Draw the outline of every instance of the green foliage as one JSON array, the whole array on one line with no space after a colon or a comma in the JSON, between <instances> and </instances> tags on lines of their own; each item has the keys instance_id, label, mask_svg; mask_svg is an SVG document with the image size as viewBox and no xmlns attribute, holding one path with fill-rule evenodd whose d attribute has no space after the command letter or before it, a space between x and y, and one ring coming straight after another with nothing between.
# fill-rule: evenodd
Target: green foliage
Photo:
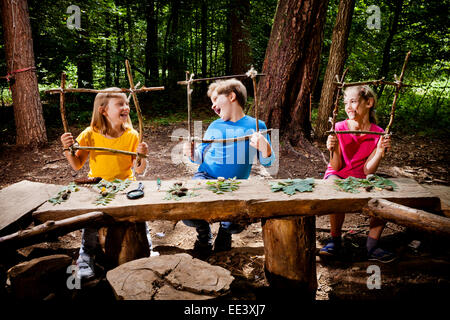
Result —
<instances>
[{"instance_id":1,"label":"green foliage","mask_svg":"<svg viewBox=\"0 0 450 320\"><path fill-rule=\"evenodd\" d=\"M105 206L114 199L117 193L126 189L131 184L131 180L124 180L116 179L110 182L104 179L94 186L98 191L100 195L97 198L94 202L97 206L101 205Z\"/></svg>"},{"instance_id":2,"label":"green foliage","mask_svg":"<svg viewBox=\"0 0 450 320\"><path fill-rule=\"evenodd\" d=\"M79 187L73 181L59 191L58 194L48 200L48 202L52 203L53 205L60 204L68 199L69 199L71 193L79 191Z\"/></svg>"},{"instance_id":3,"label":"green foliage","mask_svg":"<svg viewBox=\"0 0 450 320\"><path fill-rule=\"evenodd\" d=\"M166 193L166 195L163 200L173 200L178 201L185 198L189 198L197 196L199 194L194 193L193 191L189 191L187 187L183 187L183 183L179 182L173 184ZM192 189L195 190L199 190L197 189Z\"/></svg>"},{"instance_id":4,"label":"green foliage","mask_svg":"<svg viewBox=\"0 0 450 320\"><path fill-rule=\"evenodd\" d=\"M309 178L305 179L289 179L281 181L275 182L270 182L272 192L277 192L282 191L289 195L293 195L297 192L312 192L315 184L313 178Z\"/></svg>"},{"instance_id":5,"label":"green foliage","mask_svg":"<svg viewBox=\"0 0 450 320\"><path fill-rule=\"evenodd\" d=\"M362 179L353 177L349 177L345 179L336 179L335 182L338 190L351 193L360 193L360 188L364 188L368 192L374 189L376 190L380 190L384 189L388 190L393 191L397 189L397 185L390 180L376 175L368 175L367 179Z\"/></svg>"},{"instance_id":6,"label":"green foliage","mask_svg":"<svg viewBox=\"0 0 450 320\"><path fill-rule=\"evenodd\" d=\"M240 181L236 181L236 177L227 179L225 179L222 177L218 177L217 181L206 181L207 186L208 184L207 189L217 194L223 194L226 192L232 192L239 189L239 184L241 183Z\"/></svg>"}]
</instances>

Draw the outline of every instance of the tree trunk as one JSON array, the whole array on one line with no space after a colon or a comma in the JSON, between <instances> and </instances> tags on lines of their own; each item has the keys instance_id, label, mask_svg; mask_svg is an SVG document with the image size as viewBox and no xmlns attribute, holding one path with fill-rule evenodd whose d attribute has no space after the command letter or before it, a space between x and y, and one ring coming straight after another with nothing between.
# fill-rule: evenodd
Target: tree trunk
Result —
<instances>
[{"instance_id":1,"label":"tree trunk","mask_svg":"<svg viewBox=\"0 0 450 320\"><path fill-rule=\"evenodd\" d=\"M79 54L77 58L77 76L78 78L77 83L79 88L93 88L93 70L92 55L88 27L89 29L88 23L89 23L87 15L86 15L81 15L82 19L81 24L82 22L83 29L79 33L80 37L78 41L78 46Z\"/></svg>"},{"instance_id":2,"label":"tree trunk","mask_svg":"<svg viewBox=\"0 0 450 320\"><path fill-rule=\"evenodd\" d=\"M262 72L266 74L259 83L258 92L262 118L269 127L279 128L282 135L288 138L290 143L295 145L305 138L310 138L311 124L309 118L309 103L310 95L314 90L318 75L323 33L323 27L325 19L328 1L312 0L280 0L278 6L272 30L267 49Z\"/></svg>"},{"instance_id":3,"label":"tree trunk","mask_svg":"<svg viewBox=\"0 0 450 320\"><path fill-rule=\"evenodd\" d=\"M206 78L207 76L207 27L208 15L207 17L208 11L207 4L206 0L203 0L201 4L201 55L202 63L201 67L202 73L202 77ZM202 93L206 93L207 84L204 80L201 84L201 91Z\"/></svg>"},{"instance_id":4,"label":"tree trunk","mask_svg":"<svg viewBox=\"0 0 450 320\"><path fill-rule=\"evenodd\" d=\"M289 296L289 294L294 292L296 297L303 298L310 300L314 300L317 287L315 250L315 217L305 217L297 218L275 219L268 219L262 221L265 259L265 273L271 287L281 294Z\"/></svg>"},{"instance_id":5,"label":"tree trunk","mask_svg":"<svg viewBox=\"0 0 450 320\"><path fill-rule=\"evenodd\" d=\"M146 67L145 74L146 72L146 77L145 81L147 86L153 86L157 84L159 79L158 58L158 36L157 21L154 8L154 0L148 0L146 6L147 37L146 48L146 58L145 56Z\"/></svg>"},{"instance_id":6,"label":"tree trunk","mask_svg":"<svg viewBox=\"0 0 450 320\"><path fill-rule=\"evenodd\" d=\"M395 5L393 21L383 50L383 58L382 65L379 71L377 79L381 79L383 77L387 77L389 71L390 57L391 59L390 52L391 47L395 34L397 33L398 23L402 8L403 4L403 0L396 0ZM384 85L381 85L377 93L378 97L382 97L381 96L384 90Z\"/></svg>"},{"instance_id":7,"label":"tree trunk","mask_svg":"<svg viewBox=\"0 0 450 320\"><path fill-rule=\"evenodd\" d=\"M34 69L28 69L35 66L32 35L31 31L27 1L25 0L19 0L14 2L5 0L1 0L1 14L5 44L5 50L8 73L13 76L10 82L14 110L14 114L16 129L16 141L17 145L42 145L47 143L47 138L45 124L43 116L42 105L40 99L37 78Z\"/></svg>"},{"instance_id":8,"label":"tree trunk","mask_svg":"<svg viewBox=\"0 0 450 320\"><path fill-rule=\"evenodd\" d=\"M171 24L170 32L168 36L167 64L168 76L168 80L167 85L169 88L173 88L177 87L176 81L185 78L183 71L183 66L181 62L181 52L178 46L179 22L180 0L171 0L171 15L170 19L172 23Z\"/></svg>"},{"instance_id":9,"label":"tree trunk","mask_svg":"<svg viewBox=\"0 0 450 320\"><path fill-rule=\"evenodd\" d=\"M251 52L249 44L250 36L249 26L250 6L250 0L231 0L231 47L232 45L231 54L231 70L232 74L240 74L244 73L249 69L252 62L251 57Z\"/></svg>"},{"instance_id":10,"label":"tree trunk","mask_svg":"<svg viewBox=\"0 0 450 320\"><path fill-rule=\"evenodd\" d=\"M354 10L355 0L340 0L336 21L333 29L332 40L326 72L325 73L323 85L321 93L315 132L317 138L322 139L325 135L325 133L330 127L328 120L333 109L334 103L336 96L336 87L333 83L336 75L342 75L344 65L347 58L347 42L350 30L353 11Z\"/></svg>"}]
</instances>

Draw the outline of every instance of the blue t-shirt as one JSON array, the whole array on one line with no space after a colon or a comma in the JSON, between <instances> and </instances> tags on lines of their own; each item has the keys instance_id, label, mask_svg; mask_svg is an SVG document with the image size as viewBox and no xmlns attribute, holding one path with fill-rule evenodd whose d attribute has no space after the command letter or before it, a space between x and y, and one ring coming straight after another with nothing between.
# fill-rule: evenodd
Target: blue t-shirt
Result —
<instances>
[{"instance_id":1,"label":"blue t-shirt","mask_svg":"<svg viewBox=\"0 0 450 320\"><path fill-rule=\"evenodd\" d=\"M271 165L275 158L274 152L272 152L270 157L266 158L262 157L261 152L250 146L250 140L236 142L218 143L202 143L196 148L195 155L196 163L200 164L198 171L205 172L209 175L215 177L246 179L249 177L254 160L257 156L261 164L266 167ZM235 138L250 135L256 131L256 119L247 115L235 122L229 121L224 121L221 119L215 120L208 128L204 135L204 139L222 139ZM264 122L259 119L259 127L261 131L268 129ZM266 139L270 142L269 136L264 134Z\"/></svg>"}]
</instances>

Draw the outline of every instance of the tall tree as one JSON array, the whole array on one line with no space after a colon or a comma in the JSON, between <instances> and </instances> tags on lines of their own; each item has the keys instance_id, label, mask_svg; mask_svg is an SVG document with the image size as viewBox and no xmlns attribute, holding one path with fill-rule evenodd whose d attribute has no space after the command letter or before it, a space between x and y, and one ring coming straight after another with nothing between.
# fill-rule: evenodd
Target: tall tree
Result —
<instances>
[{"instance_id":1,"label":"tall tree","mask_svg":"<svg viewBox=\"0 0 450 320\"><path fill-rule=\"evenodd\" d=\"M81 16L81 24L82 28L79 32L78 46L77 67L77 76L78 78L77 83L79 88L93 88L93 63L92 58L93 56L90 42L89 25L89 18L86 14Z\"/></svg>"},{"instance_id":2,"label":"tall tree","mask_svg":"<svg viewBox=\"0 0 450 320\"><path fill-rule=\"evenodd\" d=\"M260 80L258 87L258 94L262 117L269 127L279 128L282 135L288 138L290 143L295 145L305 138L310 138L309 101L318 77L319 65L323 34L323 29L328 1L316 0L280 0L277 9L267 49L262 72L267 75Z\"/></svg>"},{"instance_id":3,"label":"tall tree","mask_svg":"<svg viewBox=\"0 0 450 320\"><path fill-rule=\"evenodd\" d=\"M380 69L378 74L378 78L387 77L389 70L391 56L390 52L394 37L397 34L398 24L404 0L394 0L394 14L393 18L392 23L389 30L389 34L386 40L383 51L383 56L382 65ZM380 98L384 89L384 85L381 85L377 93Z\"/></svg>"},{"instance_id":4,"label":"tall tree","mask_svg":"<svg viewBox=\"0 0 450 320\"><path fill-rule=\"evenodd\" d=\"M14 110L14 114L16 129L16 141L17 145L41 145L47 143L47 138L45 125L39 93L36 74L33 69L35 65L32 36L27 1L23 0L10 1L8 0L1 0L1 14L5 44L5 49L8 73L12 75L11 87Z\"/></svg>"},{"instance_id":5,"label":"tall tree","mask_svg":"<svg viewBox=\"0 0 450 320\"><path fill-rule=\"evenodd\" d=\"M155 0L147 0L146 7L146 21L147 25L146 27L147 39L146 43L145 68L145 75L146 73L145 81L147 85L157 85L159 76L158 61L158 29L157 20L154 8Z\"/></svg>"},{"instance_id":6,"label":"tall tree","mask_svg":"<svg viewBox=\"0 0 450 320\"><path fill-rule=\"evenodd\" d=\"M231 61L231 72L234 74L238 74L247 71L252 62L251 57L251 52L249 44L250 36L249 26L250 8L250 0L231 0L230 6L231 24L231 47L232 45L231 54L232 52Z\"/></svg>"},{"instance_id":7,"label":"tall tree","mask_svg":"<svg viewBox=\"0 0 450 320\"><path fill-rule=\"evenodd\" d=\"M329 127L328 120L332 110L336 96L336 87L334 83L336 75L341 75L347 56L347 49L346 51L348 37L350 32L351 22L355 4L355 0L340 0L336 21L334 25L328 62L325 74L321 93L317 119L316 124L315 133L318 138L323 138Z\"/></svg>"}]
</instances>

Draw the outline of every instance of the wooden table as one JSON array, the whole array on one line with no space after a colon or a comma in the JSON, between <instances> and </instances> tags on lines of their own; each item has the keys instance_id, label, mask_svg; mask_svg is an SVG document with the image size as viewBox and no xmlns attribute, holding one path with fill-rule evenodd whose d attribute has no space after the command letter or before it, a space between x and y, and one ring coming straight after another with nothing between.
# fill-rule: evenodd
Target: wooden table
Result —
<instances>
[{"instance_id":1,"label":"wooden table","mask_svg":"<svg viewBox=\"0 0 450 320\"><path fill-rule=\"evenodd\" d=\"M64 219L95 211L102 211L118 221L126 221L139 222L155 220L163 220L202 219L210 221L250 220L261 219L262 223L265 252L265 263L266 275L272 287L296 287L308 298L314 298L317 285L315 259L315 216L336 213L361 212L370 199L384 199L410 207L437 211L440 207L440 199L410 179L391 179L399 186L397 191L377 191L354 193L338 192L331 180L315 180L316 185L313 192L298 193L290 196L280 192L272 193L268 180L241 180L239 191L217 195L205 188L206 180L192 180L182 181L187 188L193 189L197 196L177 201L164 199L167 190L176 181L163 181L159 192L155 181L143 181L145 188L145 197L137 200L128 200L124 192L118 194L114 200L106 206L97 206L93 203L98 194L91 189L82 187L80 191L71 194L70 199L59 205L53 205L47 202L34 211L33 217L40 222ZM126 191L134 189L137 185L136 181Z\"/></svg>"}]
</instances>

